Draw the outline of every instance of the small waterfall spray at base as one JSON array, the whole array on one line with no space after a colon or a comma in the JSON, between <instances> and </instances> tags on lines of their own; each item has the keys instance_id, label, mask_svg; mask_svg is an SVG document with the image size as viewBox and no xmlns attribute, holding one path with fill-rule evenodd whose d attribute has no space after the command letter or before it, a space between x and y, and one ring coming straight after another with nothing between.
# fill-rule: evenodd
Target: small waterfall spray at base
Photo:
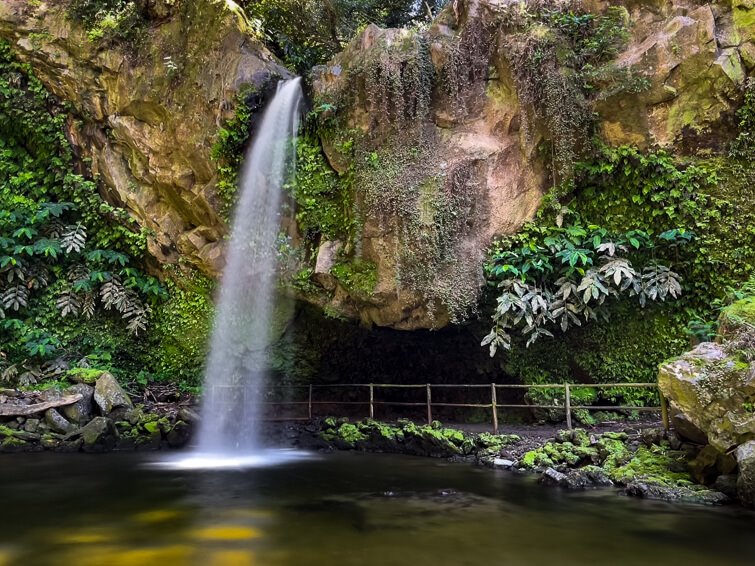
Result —
<instances>
[{"instance_id":1,"label":"small waterfall spray at base","mask_svg":"<svg viewBox=\"0 0 755 566\"><path fill-rule=\"evenodd\" d=\"M276 95L268 105L254 141L246 156L240 180L240 194L234 218L217 307L205 378L197 449L191 457L165 463L176 468L217 468L268 465L299 457L301 453L261 449L258 434L261 395L266 382L267 352L270 341L271 317L274 311L276 276L276 242L280 226L280 211L282 187L289 163L294 156L292 141L298 131L302 93L299 78L279 83Z\"/></svg>"}]
</instances>

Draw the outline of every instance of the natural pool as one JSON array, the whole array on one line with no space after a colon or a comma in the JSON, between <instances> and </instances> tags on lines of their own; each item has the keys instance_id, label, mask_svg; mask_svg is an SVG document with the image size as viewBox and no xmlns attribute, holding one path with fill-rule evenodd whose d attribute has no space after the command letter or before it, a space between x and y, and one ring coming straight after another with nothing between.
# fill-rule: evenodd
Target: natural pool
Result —
<instances>
[{"instance_id":1,"label":"natural pool","mask_svg":"<svg viewBox=\"0 0 755 566\"><path fill-rule=\"evenodd\" d=\"M276 467L217 472L161 470L144 466L156 455L114 454L93 456L56 454L0 455L1 510L0 517L0 565L146 566L150 565L379 566L403 565L424 566L579 564L618 565L643 564L725 565L752 564L755 553L755 515L737 508L709 508L673 505L619 497L609 491L570 492L538 486L532 477L413 457L336 452Z\"/></svg>"}]
</instances>

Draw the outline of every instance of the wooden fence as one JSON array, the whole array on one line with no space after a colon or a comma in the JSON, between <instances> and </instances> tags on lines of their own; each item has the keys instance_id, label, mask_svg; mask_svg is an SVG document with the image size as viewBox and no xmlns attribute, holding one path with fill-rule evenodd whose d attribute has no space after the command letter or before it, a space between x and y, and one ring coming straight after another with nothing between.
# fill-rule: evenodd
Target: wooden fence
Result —
<instances>
[{"instance_id":1,"label":"wooden fence","mask_svg":"<svg viewBox=\"0 0 755 566\"><path fill-rule=\"evenodd\" d=\"M399 407L425 407L428 425L433 421L433 407L480 408L491 409L493 434L498 434L499 409L558 409L564 411L568 429L572 429L572 410L603 410L660 411L665 429L669 430L669 421L667 403L656 383L560 384L542 384L534 385L512 384L372 384L342 384L287 386L272 389L305 389L307 394L306 400L278 401L265 402L264 405L272 407L306 407L306 416L288 417L273 416L265 420L310 420L318 415L316 409L320 406L363 406L368 409L367 417L376 418L376 408L392 406ZM598 389L621 388L642 388L658 390L660 406L633 406L571 405L571 391L576 388L593 388ZM497 403L498 392L505 389L520 389L563 390L564 404L543 405L539 404L515 404ZM490 403L453 403L433 401L432 390L447 389L451 388L466 389L489 389ZM421 402L393 401L377 400L375 392L382 389L425 389L425 400ZM347 388L365 391L364 401L343 401L323 398L315 394L317 389Z\"/></svg>"}]
</instances>

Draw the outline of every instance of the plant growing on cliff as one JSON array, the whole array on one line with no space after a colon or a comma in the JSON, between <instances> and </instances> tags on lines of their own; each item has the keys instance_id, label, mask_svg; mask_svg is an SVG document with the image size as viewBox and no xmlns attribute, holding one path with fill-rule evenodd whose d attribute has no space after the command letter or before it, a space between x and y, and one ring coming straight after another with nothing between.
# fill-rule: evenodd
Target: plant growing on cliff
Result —
<instances>
[{"instance_id":1,"label":"plant growing on cliff","mask_svg":"<svg viewBox=\"0 0 755 566\"><path fill-rule=\"evenodd\" d=\"M158 281L135 268L132 258L141 258L146 246L145 235L136 229L126 213L107 204L101 198L96 184L73 172L74 164L72 152L64 133L66 115L24 65L14 60L7 45L0 43L0 314L4 337L0 349L13 359L29 356L45 357L66 346L69 338L78 332L71 331L66 319L78 315L94 318L98 304L102 311L117 311L133 334L146 329L150 305L163 297L164 292Z\"/></svg>"},{"instance_id":2,"label":"plant growing on cliff","mask_svg":"<svg viewBox=\"0 0 755 566\"><path fill-rule=\"evenodd\" d=\"M533 4L518 21L516 33L508 34L505 40L507 58L510 62L519 97L524 107L523 124L525 135L531 137L535 123L542 125L551 145L554 180L568 178L578 157L584 155L590 146L595 123L592 100L624 91L640 91L647 87L647 82L626 69L619 68L611 63L628 38L625 22L625 8L611 7L603 14L584 13L575 2L543 2Z\"/></svg>"},{"instance_id":3,"label":"plant growing on cliff","mask_svg":"<svg viewBox=\"0 0 755 566\"><path fill-rule=\"evenodd\" d=\"M604 307L607 301L624 296L635 297L642 308L649 302L677 299L682 293L680 275L656 259L658 248L682 246L692 240L692 234L684 230L669 230L655 237L642 230L615 233L594 225L584 225L577 217L574 222L564 226L546 226L529 225L519 234L497 242L485 268L488 279L500 292L493 315L494 327L481 343L490 347L491 357L500 348L511 349L511 332L520 332L527 337L527 347L542 337L552 337L556 327L563 332L606 314Z\"/></svg>"}]
</instances>

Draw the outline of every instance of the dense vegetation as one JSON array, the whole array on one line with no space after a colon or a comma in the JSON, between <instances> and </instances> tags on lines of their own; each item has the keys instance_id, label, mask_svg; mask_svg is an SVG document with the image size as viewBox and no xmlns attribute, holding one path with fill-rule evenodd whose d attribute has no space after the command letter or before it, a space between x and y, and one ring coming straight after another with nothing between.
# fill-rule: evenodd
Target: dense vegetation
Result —
<instances>
[{"instance_id":1,"label":"dense vegetation","mask_svg":"<svg viewBox=\"0 0 755 566\"><path fill-rule=\"evenodd\" d=\"M380 44L350 66L347 87L315 101L297 146L297 170L287 187L295 204L301 243L281 238L279 255L292 266L283 285L316 300L325 292L313 279L317 248L324 242L340 243L330 274L351 297L370 299L377 283L377 266L361 257L358 242L365 223L359 208L373 211L376 222L398 217L400 244L395 259L398 284L448 309L452 323L470 319L476 334L475 313L492 314L494 328L483 342L499 355L493 362L509 379L531 383L578 381L653 381L658 363L694 341L714 337L717 313L755 266L755 221L751 205L755 183L755 87L749 82L738 117L739 133L726 152L682 156L652 148L604 147L596 139L595 103L620 93L637 93L648 87L647 80L613 64L629 37L625 14L617 7L596 15L574 8L577 3L530 2L530 9L502 10L493 29L471 26L455 37L433 37L425 24L445 2L402 0L248 0L243 3L254 31L290 68L302 73L327 61L368 24L406 27L399 50ZM164 271L149 265L145 252L148 234L138 229L125 212L101 200L98 183L72 151L64 135L67 112L48 95L26 67L14 61L7 46L1 46L0 59L0 315L4 316L0 346L6 378L32 380L78 364L105 366L136 382L169 378L196 385L212 313L212 282L180 266ZM422 128L434 97L441 97L455 119L463 119L470 103L501 70L492 68L494 37L501 37L516 90L526 108L521 126L525 140L536 140L552 187L537 217L517 235L494 242L485 265L487 291L480 306L469 280L479 280L479 259L459 252L476 198L473 166L439 172L438 137ZM125 47L136 54L159 17L147 0L72 0L69 12L104 49ZM237 97L235 116L219 128L213 154L217 164L222 211L227 216L233 203L242 155L270 89L243 90ZM380 118L368 135L352 130L345 112L358 96L369 97ZM575 401L640 404L651 400L638 390L575 391ZM316 376L316 367L301 372L276 353L273 362L283 374ZM450 54L436 69L430 57L434 41Z\"/></svg>"},{"instance_id":2,"label":"dense vegetation","mask_svg":"<svg viewBox=\"0 0 755 566\"><path fill-rule=\"evenodd\" d=\"M145 272L147 235L125 211L102 200L96 181L78 173L75 157L65 134L67 114L34 77L29 67L16 62L6 44L0 46L0 325L0 361L3 380L23 384L58 375L70 367L90 365L123 371L123 377L144 382L153 374L172 377L184 373L192 384L201 365L201 350L192 359L183 348L177 355L170 352L184 305L182 291L171 282L172 298L168 302L166 286ZM187 328L207 324L208 312L201 302L198 320L182 320ZM198 296L187 301L186 309L208 293L206 286Z\"/></svg>"}]
</instances>

